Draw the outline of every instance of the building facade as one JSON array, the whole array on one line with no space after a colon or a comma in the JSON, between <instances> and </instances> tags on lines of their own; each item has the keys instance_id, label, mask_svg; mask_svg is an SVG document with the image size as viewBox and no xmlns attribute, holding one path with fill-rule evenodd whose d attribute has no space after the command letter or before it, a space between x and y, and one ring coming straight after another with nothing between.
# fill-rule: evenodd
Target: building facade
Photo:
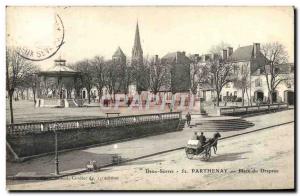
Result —
<instances>
[{"instance_id":1,"label":"building facade","mask_svg":"<svg viewBox=\"0 0 300 196\"><path fill-rule=\"evenodd\" d=\"M269 96L269 93L266 75L270 78L269 70L264 71L268 66L268 59L263 54L260 49L260 43L255 43L252 45L240 47L233 51L233 48L229 47L222 51L222 60L232 64L232 76L233 80L225 85L222 90L219 99L224 102L240 102L244 99L246 105L269 102L268 98L271 97L273 103L278 103L285 102L290 104L294 104L294 65L291 63L278 66L278 77L285 78L277 87L271 96ZM207 101L213 101L217 97L212 83L215 81L211 81L209 85L199 86L199 94ZM205 63L216 56L210 54L201 56L200 62ZM244 82L243 86L241 89L241 82Z\"/></svg>"}]
</instances>

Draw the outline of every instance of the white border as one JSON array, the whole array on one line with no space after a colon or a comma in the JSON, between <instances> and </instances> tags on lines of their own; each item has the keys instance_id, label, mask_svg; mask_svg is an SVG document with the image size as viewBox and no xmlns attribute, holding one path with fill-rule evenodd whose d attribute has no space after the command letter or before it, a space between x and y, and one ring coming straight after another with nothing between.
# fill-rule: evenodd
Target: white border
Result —
<instances>
[{"instance_id":1,"label":"white border","mask_svg":"<svg viewBox=\"0 0 300 196\"><path fill-rule=\"evenodd\" d=\"M60 5L70 5L77 6L81 5L84 6L86 5L91 6L96 5L100 6L121 5L125 6L136 5L171 5L175 6L186 5L211 6L236 6L240 5L245 6L289 6L294 5L298 10L298 16L299 14L300 4L300 0L274 0L270 1L264 0L240 1L236 0L204 0L200 1L192 0L171 0L167 1L157 0L112 0L72 0L61 2L63 1L53 0L1 0L0 3L1 7L0 8L0 50L1 48L0 57L1 61L0 72L0 84L1 88L0 95L0 104L1 108L0 117L0 136L1 140L0 155L1 162L0 166L1 170L0 183L0 191L1 195L7 195L9 194L6 190L5 169L6 171L5 164L5 125L6 121L5 110L5 6L9 5L30 6L37 5L35 6ZM297 97L299 97L298 91L299 85L297 85ZM300 133L297 133L297 141L299 141L299 137ZM266 193L254 193L257 195L263 195ZM295 55L299 56L299 49ZM299 77L299 67L297 70L297 74ZM299 17L296 25L299 26ZM297 151L297 157L299 157L299 151ZM54 193L60 195L65 193ZM299 99L296 100L299 106ZM86 193L81 193L78 195L83 195ZM164 193L154 193L160 195ZM297 120L299 124L299 115ZM217 193L209 193L212 194L219 194ZM299 182L297 185L299 189ZM199 193L202 194L208 194L206 193ZM70 194L75 194L73 193L67 193ZM103 194L108 194L106 193L100 193ZM125 193L128 194L133 194L131 193ZM297 178L297 183L299 181ZM295 47L298 45L297 43ZM14 194L16 193L9 193Z\"/></svg>"}]
</instances>

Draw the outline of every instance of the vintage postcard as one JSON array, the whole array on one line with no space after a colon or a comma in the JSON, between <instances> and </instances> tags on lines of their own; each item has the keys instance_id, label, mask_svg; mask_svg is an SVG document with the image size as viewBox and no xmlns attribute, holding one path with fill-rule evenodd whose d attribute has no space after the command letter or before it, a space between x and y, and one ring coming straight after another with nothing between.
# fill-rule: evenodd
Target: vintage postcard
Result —
<instances>
[{"instance_id":1,"label":"vintage postcard","mask_svg":"<svg viewBox=\"0 0 300 196\"><path fill-rule=\"evenodd\" d=\"M6 186L9 191L83 190L88 191L159 191L256 190L295 190L295 112L294 15L295 11L293 6L278 7L274 6L266 7L140 6L6 6L6 75L2 75L6 80Z\"/></svg>"}]
</instances>

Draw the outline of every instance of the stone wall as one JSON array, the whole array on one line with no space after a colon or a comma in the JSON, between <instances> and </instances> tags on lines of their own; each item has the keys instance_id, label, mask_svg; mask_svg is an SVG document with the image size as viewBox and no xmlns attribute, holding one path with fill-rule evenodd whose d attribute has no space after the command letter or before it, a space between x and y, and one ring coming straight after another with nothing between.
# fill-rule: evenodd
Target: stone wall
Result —
<instances>
[{"instance_id":1,"label":"stone wall","mask_svg":"<svg viewBox=\"0 0 300 196\"><path fill-rule=\"evenodd\" d=\"M170 119L157 122L147 122L129 125L118 126L114 127L94 128L86 128L72 129L57 131L58 137L58 149L60 150L84 147L91 145L101 145L115 142L121 140L126 140L143 137L150 135L155 135L164 133L168 132L177 131L179 123L179 119ZM50 131L45 132L35 133L29 133L22 135L7 135L7 140L16 154L21 158L45 153L54 152L54 132Z\"/></svg>"}]
</instances>

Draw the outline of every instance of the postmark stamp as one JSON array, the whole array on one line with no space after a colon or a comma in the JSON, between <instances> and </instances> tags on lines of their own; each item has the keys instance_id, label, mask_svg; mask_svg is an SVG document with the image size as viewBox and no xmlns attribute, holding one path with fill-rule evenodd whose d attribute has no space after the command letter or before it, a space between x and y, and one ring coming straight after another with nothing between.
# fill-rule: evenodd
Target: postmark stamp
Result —
<instances>
[{"instance_id":1,"label":"postmark stamp","mask_svg":"<svg viewBox=\"0 0 300 196\"><path fill-rule=\"evenodd\" d=\"M65 34L63 22L60 16L57 14L55 18L54 35L54 40L52 45L42 47L40 46L29 47L25 46L20 47L18 51L18 54L22 57L28 60L33 61L42 61L50 58L56 54L64 43L64 38Z\"/></svg>"}]
</instances>

